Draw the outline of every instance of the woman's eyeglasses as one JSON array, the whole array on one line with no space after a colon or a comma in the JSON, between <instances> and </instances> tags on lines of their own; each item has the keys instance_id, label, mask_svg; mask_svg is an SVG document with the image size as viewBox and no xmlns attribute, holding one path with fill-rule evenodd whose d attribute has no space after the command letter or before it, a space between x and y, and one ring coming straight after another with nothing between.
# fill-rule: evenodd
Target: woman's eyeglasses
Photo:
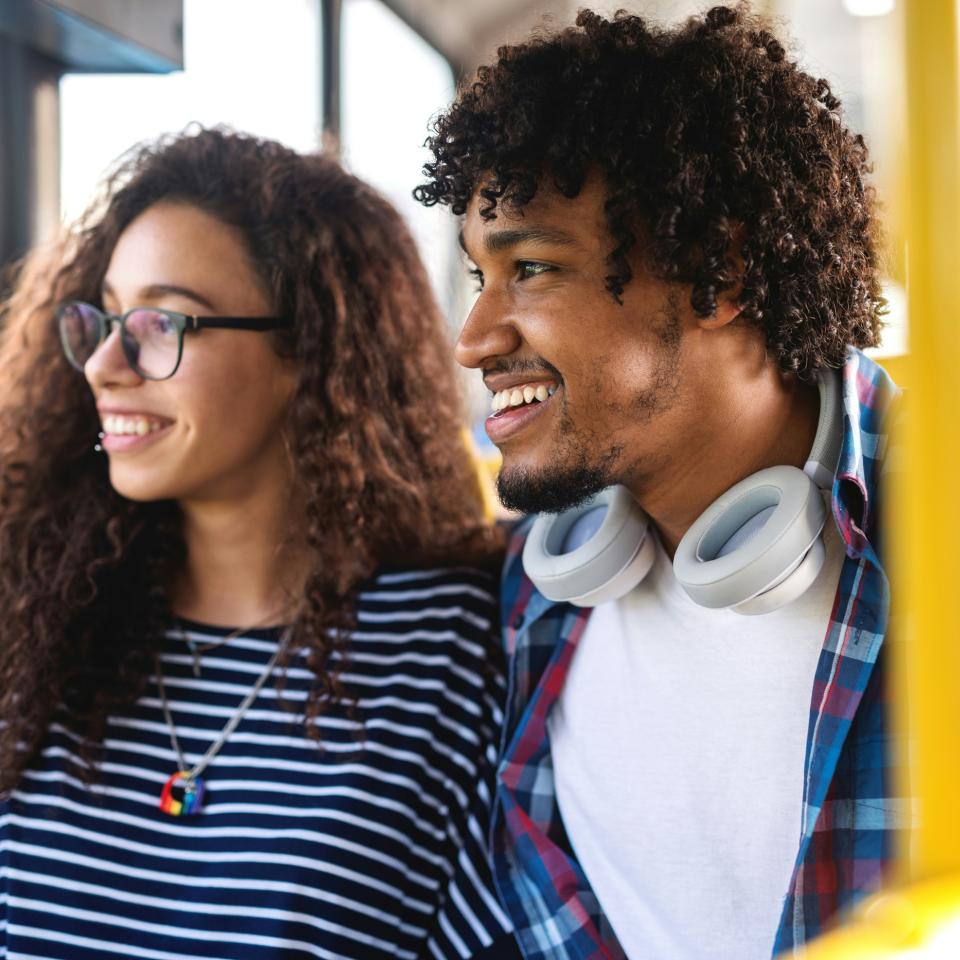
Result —
<instances>
[{"instance_id":1,"label":"woman's eyeglasses","mask_svg":"<svg viewBox=\"0 0 960 960\"><path fill-rule=\"evenodd\" d=\"M270 317L232 317L192 316L158 308L136 307L120 315L109 314L92 305L78 301L68 301L59 305L55 313L64 352L70 364L82 372L86 363L108 336L115 325L120 326L120 339L124 355L131 368L143 379L160 380L172 377L178 368L182 357L184 333L199 330L205 327L257 331L267 331L292 326L291 319Z\"/></svg>"}]
</instances>

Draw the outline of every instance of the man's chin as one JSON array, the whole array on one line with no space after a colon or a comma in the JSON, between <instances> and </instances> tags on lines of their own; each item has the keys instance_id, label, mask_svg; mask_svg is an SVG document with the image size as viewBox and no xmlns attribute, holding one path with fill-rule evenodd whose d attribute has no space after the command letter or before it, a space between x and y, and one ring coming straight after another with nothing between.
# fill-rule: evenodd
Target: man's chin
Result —
<instances>
[{"instance_id":1,"label":"man's chin","mask_svg":"<svg viewBox=\"0 0 960 960\"><path fill-rule=\"evenodd\" d=\"M507 509L523 513L556 513L579 506L614 482L606 465L590 466L582 464L572 468L537 470L521 467L511 469L506 467L501 472L497 480L498 496Z\"/></svg>"}]
</instances>

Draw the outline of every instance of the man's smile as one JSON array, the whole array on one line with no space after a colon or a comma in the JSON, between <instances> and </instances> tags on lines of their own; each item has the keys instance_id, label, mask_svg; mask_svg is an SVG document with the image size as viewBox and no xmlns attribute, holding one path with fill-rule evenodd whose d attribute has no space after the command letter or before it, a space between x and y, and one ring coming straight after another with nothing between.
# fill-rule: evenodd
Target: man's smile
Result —
<instances>
[{"instance_id":1,"label":"man's smile","mask_svg":"<svg viewBox=\"0 0 960 960\"><path fill-rule=\"evenodd\" d=\"M531 404L544 402L555 393L557 387L556 383L532 382L526 382L500 389L493 393L491 404L492 412L496 415L509 409Z\"/></svg>"},{"instance_id":2,"label":"man's smile","mask_svg":"<svg viewBox=\"0 0 960 960\"><path fill-rule=\"evenodd\" d=\"M546 408L552 404L558 385L555 381L527 381L508 386L494 392L491 402L492 412L485 422L485 429L491 441L496 444L504 442L542 414Z\"/></svg>"}]
</instances>

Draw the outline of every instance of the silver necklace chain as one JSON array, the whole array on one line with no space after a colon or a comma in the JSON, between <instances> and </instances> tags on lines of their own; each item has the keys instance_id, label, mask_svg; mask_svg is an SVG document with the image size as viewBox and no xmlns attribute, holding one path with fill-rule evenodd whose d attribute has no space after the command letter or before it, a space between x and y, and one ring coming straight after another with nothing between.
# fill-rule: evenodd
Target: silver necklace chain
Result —
<instances>
[{"instance_id":1,"label":"silver necklace chain","mask_svg":"<svg viewBox=\"0 0 960 960\"><path fill-rule=\"evenodd\" d=\"M273 620L272 616L259 623L246 627L241 627L214 641L198 645L186 635L182 622L178 621L177 632L180 638L188 648L192 658L192 668L194 676L200 678L200 656L221 647L238 638L252 629L259 629Z\"/></svg>"},{"instance_id":2,"label":"silver necklace chain","mask_svg":"<svg viewBox=\"0 0 960 960\"><path fill-rule=\"evenodd\" d=\"M171 741L178 759L179 771L184 778L191 782L198 779L237 727L272 673L281 653L289 639L290 631L288 627L281 637L275 651L262 672L231 718L227 722L215 741L209 748L198 763L189 768L179 743L166 694L160 657L155 656L156 674L163 713L169 729Z\"/></svg>"}]
</instances>

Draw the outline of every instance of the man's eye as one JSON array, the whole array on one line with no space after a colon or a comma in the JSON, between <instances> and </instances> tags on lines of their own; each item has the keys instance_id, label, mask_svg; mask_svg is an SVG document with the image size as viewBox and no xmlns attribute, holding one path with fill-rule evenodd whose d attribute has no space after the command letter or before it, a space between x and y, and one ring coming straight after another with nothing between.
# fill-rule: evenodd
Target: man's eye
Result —
<instances>
[{"instance_id":1,"label":"man's eye","mask_svg":"<svg viewBox=\"0 0 960 960\"><path fill-rule=\"evenodd\" d=\"M484 282L484 277L482 271L476 268L471 268L467 271L475 280L477 293L483 290Z\"/></svg>"},{"instance_id":2,"label":"man's eye","mask_svg":"<svg viewBox=\"0 0 960 960\"><path fill-rule=\"evenodd\" d=\"M533 277L553 270L554 268L547 264L534 261L518 261L516 266L519 278L523 280L529 279Z\"/></svg>"}]
</instances>

